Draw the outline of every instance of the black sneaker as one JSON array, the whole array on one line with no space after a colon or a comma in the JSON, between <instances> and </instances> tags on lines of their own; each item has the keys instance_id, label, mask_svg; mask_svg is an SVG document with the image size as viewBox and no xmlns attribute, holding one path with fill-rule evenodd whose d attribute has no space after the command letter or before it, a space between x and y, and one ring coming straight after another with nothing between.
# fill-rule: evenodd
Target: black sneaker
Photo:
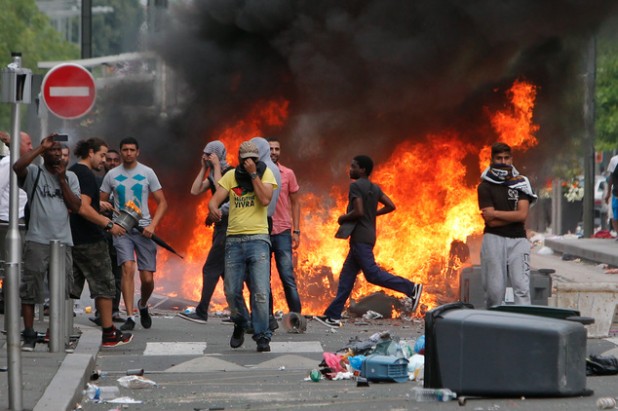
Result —
<instances>
[{"instance_id":1,"label":"black sneaker","mask_svg":"<svg viewBox=\"0 0 618 411\"><path fill-rule=\"evenodd\" d=\"M21 349L22 351L26 352L30 352L34 351L38 337L38 333L32 329L28 329L30 330L24 330L22 334L23 336L23 343Z\"/></svg>"},{"instance_id":2,"label":"black sneaker","mask_svg":"<svg viewBox=\"0 0 618 411\"><path fill-rule=\"evenodd\" d=\"M341 321L337 319L333 319L329 317L325 316L314 316L314 320L315 319L319 322L327 326L335 328L337 327L341 327L342 325Z\"/></svg>"},{"instance_id":3,"label":"black sneaker","mask_svg":"<svg viewBox=\"0 0 618 411\"><path fill-rule=\"evenodd\" d=\"M100 327L101 325L101 318L97 316L92 316L94 317L89 317L89 320L95 324Z\"/></svg>"},{"instance_id":4,"label":"black sneaker","mask_svg":"<svg viewBox=\"0 0 618 411\"><path fill-rule=\"evenodd\" d=\"M103 332L102 339L102 347L115 347L127 344L131 342L133 337L132 333L124 333L114 327L113 327L112 331L108 333L109 332Z\"/></svg>"},{"instance_id":5,"label":"black sneaker","mask_svg":"<svg viewBox=\"0 0 618 411\"><path fill-rule=\"evenodd\" d=\"M189 314L182 312L178 313L178 315L180 318L197 323L204 324L208 323L207 322L207 318L205 318L196 312L192 313L187 313Z\"/></svg>"},{"instance_id":6,"label":"black sneaker","mask_svg":"<svg viewBox=\"0 0 618 411\"><path fill-rule=\"evenodd\" d=\"M124 324L120 327L120 330L125 331L129 331L134 329L135 325L135 323L133 319L129 318L128 317Z\"/></svg>"},{"instance_id":7,"label":"black sneaker","mask_svg":"<svg viewBox=\"0 0 618 411\"><path fill-rule=\"evenodd\" d=\"M140 316L140 321L143 328L147 329L151 328L152 324L152 320L148 310L148 305L144 308L139 308L142 304L141 303L141 298L138 302L138 305Z\"/></svg>"},{"instance_id":8,"label":"black sneaker","mask_svg":"<svg viewBox=\"0 0 618 411\"><path fill-rule=\"evenodd\" d=\"M123 323L127 320L124 318L123 318L119 312L114 312L112 315L112 321L115 322L119 323Z\"/></svg>"},{"instance_id":9,"label":"black sneaker","mask_svg":"<svg viewBox=\"0 0 618 411\"><path fill-rule=\"evenodd\" d=\"M230 344L231 348L239 348L244 342L244 337L245 331L240 325L236 324L234 326L234 330L232 336L230 340Z\"/></svg>"},{"instance_id":10,"label":"black sneaker","mask_svg":"<svg viewBox=\"0 0 618 411\"><path fill-rule=\"evenodd\" d=\"M269 344L270 340L264 337L262 337L257 340L257 351L260 352L270 352L271 350L270 346Z\"/></svg>"},{"instance_id":11,"label":"black sneaker","mask_svg":"<svg viewBox=\"0 0 618 411\"><path fill-rule=\"evenodd\" d=\"M414 285L413 292L408 296L412 301L412 312L415 312L417 308L420 301L423 288L423 284L417 283Z\"/></svg>"}]
</instances>

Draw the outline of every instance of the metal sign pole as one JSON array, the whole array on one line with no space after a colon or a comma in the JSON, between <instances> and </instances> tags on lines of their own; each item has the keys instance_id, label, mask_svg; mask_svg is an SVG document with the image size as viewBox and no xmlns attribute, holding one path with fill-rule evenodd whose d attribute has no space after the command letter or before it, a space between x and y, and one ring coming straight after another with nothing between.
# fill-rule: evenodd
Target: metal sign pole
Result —
<instances>
[{"instance_id":1,"label":"metal sign pole","mask_svg":"<svg viewBox=\"0 0 618 411\"><path fill-rule=\"evenodd\" d=\"M7 330L7 349L9 381L9 408L13 410L22 411L23 405L21 351L20 318L20 303L19 294L22 252L18 223L19 215L19 194L16 174L10 170L9 223L9 228L7 236L8 254L6 269L6 287L5 291L6 305L5 326ZM19 157L20 137L20 103L29 104L31 97L31 71L21 67L21 53L14 53L12 55L12 61L2 72L2 88L1 92L2 102L12 103L12 131L10 149L11 167Z\"/></svg>"}]
</instances>

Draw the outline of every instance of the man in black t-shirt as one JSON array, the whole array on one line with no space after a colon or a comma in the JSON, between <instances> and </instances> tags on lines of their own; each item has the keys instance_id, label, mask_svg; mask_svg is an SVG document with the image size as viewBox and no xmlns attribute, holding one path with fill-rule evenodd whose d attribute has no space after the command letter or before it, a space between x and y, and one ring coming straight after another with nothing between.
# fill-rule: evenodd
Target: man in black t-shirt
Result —
<instances>
[{"instance_id":1,"label":"man in black t-shirt","mask_svg":"<svg viewBox=\"0 0 618 411\"><path fill-rule=\"evenodd\" d=\"M482 180L477 189L479 206L485 225L481 254L481 275L485 293L486 308L504 303L507 284L509 280L513 289L515 304L530 305L530 243L526 236L525 223L530 205L537 199L527 178L519 174L513 166L513 160L510 146L503 143L494 143L491 150L491 164L481 175Z\"/></svg>"},{"instance_id":2,"label":"man in black t-shirt","mask_svg":"<svg viewBox=\"0 0 618 411\"><path fill-rule=\"evenodd\" d=\"M376 217L395 211L395 206L391 199L383 192L378 185L372 183L369 178L373 168L372 158L362 155L354 157L350 166L349 175L351 179L356 181L351 183L348 197L349 201L346 214L340 216L337 221L341 225L353 225L350 237L350 249L342 268L339 278L339 283L336 297L326 310L323 316L315 316L317 320L328 326L337 327L341 325L340 318L344 307L352 291L358 273L362 270L366 280L370 283L400 292L408 296L412 301L412 311L416 310L421 296L423 285L389 273L383 270L376 264L373 250L376 240ZM378 210L378 204L384 205Z\"/></svg>"},{"instance_id":3,"label":"man in black t-shirt","mask_svg":"<svg viewBox=\"0 0 618 411\"><path fill-rule=\"evenodd\" d=\"M104 161L107 150L107 145L103 140L96 138L82 140L77 143L74 153L80 161L69 168L77 175L80 185L82 203L78 213L71 214L71 229L74 245L73 250L73 283L71 289L71 298L79 299L86 279L100 317L100 324L103 328L102 347L114 347L130 343L133 336L129 333L124 333L114 327L112 321L112 301L115 295L115 285L107 242L103 230L117 236L125 234L125 230L107 217L100 214L100 203L99 186L92 170L100 170Z\"/></svg>"}]
</instances>

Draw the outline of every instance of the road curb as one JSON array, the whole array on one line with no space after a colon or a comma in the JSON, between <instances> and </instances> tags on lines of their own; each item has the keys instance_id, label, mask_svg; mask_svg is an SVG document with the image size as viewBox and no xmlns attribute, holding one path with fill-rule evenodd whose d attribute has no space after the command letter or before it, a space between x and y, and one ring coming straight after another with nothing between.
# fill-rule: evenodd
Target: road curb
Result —
<instances>
[{"instance_id":1,"label":"road curb","mask_svg":"<svg viewBox=\"0 0 618 411\"><path fill-rule=\"evenodd\" d=\"M98 354L101 342L101 332L99 328L84 327L76 349L73 353L67 354L55 375L32 411L62 410L71 411L76 408L76 403L81 400L85 385L94 369L96 357Z\"/></svg>"}]
</instances>

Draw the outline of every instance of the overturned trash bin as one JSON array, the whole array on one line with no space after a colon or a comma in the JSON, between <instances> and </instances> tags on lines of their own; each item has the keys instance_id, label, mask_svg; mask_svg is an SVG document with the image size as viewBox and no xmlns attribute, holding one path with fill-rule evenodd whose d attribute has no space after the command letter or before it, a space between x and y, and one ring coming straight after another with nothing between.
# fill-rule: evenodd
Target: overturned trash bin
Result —
<instances>
[{"instance_id":1,"label":"overturned trash bin","mask_svg":"<svg viewBox=\"0 0 618 411\"><path fill-rule=\"evenodd\" d=\"M569 396L590 395L592 391L586 390L586 353L587 333L584 325L579 322L514 313L472 309L468 303L455 303L442 306L426 313L425 322L425 374L424 385L428 388L449 388L461 395L502 396Z\"/></svg>"}]
</instances>

